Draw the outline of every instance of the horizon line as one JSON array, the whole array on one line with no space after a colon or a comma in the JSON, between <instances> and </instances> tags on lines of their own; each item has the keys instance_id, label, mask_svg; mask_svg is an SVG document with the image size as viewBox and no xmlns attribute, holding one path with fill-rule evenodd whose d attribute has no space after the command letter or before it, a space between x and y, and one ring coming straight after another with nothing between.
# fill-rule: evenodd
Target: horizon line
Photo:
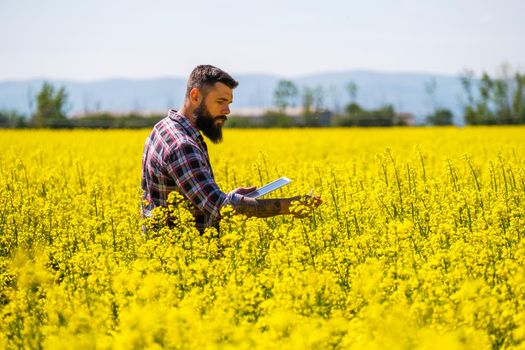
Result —
<instances>
[{"instance_id":1,"label":"horizon line","mask_svg":"<svg viewBox=\"0 0 525 350\"><path fill-rule=\"evenodd\" d=\"M455 74L449 73L442 73L419 71L408 71L404 70L396 71L384 70L365 68L355 68L346 70L324 70L287 76L283 74L268 72L251 72L233 73L232 76L266 76L292 80L319 75L329 75L355 73L364 73L390 75L421 75L441 77L456 77L460 76L460 72ZM107 81L117 80L132 81L164 80L173 79L179 79L186 80L187 77L166 74L148 77L128 77L120 76L93 78L86 79L80 78L51 77L39 76L24 78L0 78L0 83L11 83L34 81L49 81L74 82L87 83Z\"/></svg>"}]
</instances>

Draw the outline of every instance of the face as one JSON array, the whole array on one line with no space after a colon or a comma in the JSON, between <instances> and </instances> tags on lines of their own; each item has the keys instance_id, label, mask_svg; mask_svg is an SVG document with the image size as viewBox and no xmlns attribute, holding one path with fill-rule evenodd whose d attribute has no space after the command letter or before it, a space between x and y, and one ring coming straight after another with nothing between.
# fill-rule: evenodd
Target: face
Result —
<instances>
[{"instance_id":1,"label":"face","mask_svg":"<svg viewBox=\"0 0 525 350\"><path fill-rule=\"evenodd\" d=\"M194 111L195 120L197 128L203 132L213 143L220 143L222 140L222 128L230 111L229 106L232 102L233 96L232 89L222 83L217 83L206 92L199 106Z\"/></svg>"}]
</instances>

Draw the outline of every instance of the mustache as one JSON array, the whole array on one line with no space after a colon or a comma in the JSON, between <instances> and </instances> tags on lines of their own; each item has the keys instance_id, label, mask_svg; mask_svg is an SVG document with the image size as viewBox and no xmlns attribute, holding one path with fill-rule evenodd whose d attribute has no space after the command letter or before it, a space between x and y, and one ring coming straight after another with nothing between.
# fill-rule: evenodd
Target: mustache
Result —
<instances>
[{"instance_id":1,"label":"mustache","mask_svg":"<svg viewBox=\"0 0 525 350\"><path fill-rule=\"evenodd\" d=\"M219 116L218 116L213 119L218 120L226 121L228 119L227 116L223 115Z\"/></svg>"}]
</instances>

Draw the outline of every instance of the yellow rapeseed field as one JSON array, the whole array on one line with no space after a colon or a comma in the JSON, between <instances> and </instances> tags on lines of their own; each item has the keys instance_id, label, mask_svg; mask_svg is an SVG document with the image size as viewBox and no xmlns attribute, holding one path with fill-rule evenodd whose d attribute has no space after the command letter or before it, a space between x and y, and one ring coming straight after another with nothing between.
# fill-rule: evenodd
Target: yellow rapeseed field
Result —
<instances>
[{"instance_id":1,"label":"yellow rapeseed field","mask_svg":"<svg viewBox=\"0 0 525 350\"><path fill-rule=\"evenodd\" d=\"M245 130L225 130L224 144L208 145L216 178L224 192L240 186L260 185L284 175L294 181L273 196L308 194L313 187L324 202L309 218L299 219L287 216L263 219L241 217L225 207L220 232L208 230L202 236L193 228L191 215L174 195L170 209L156 212L155 218L143 223L151 228L164 215L171 215L180 223L174 228L151 229L142 234L140 212L140 185L142 146L149 131L0 131L0 349L438 349L525 349L525 127L445 128Z\"/></svg>"}]
</instances>

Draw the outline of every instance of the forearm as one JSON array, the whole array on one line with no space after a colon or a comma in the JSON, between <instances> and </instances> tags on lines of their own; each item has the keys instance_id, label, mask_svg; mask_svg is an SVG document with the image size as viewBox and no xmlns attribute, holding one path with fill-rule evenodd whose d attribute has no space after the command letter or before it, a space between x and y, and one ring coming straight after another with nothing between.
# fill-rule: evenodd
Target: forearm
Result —
<instances>
[{"instance_id":1,"label":"forearm","mask_svg":"<svg viewBox=\"0 0 525 350\"><path fill-rule=\"evenodd\" d=\"M279 215L285 215L290 213L290 206L291 202L300 198L301 197L293 197L291 198L267 199L262 199L247 201L240 201L237 205L235 209L238 213L248 216L253 216L261 218L269 217Z\"/></svg>"}]
</instances>

